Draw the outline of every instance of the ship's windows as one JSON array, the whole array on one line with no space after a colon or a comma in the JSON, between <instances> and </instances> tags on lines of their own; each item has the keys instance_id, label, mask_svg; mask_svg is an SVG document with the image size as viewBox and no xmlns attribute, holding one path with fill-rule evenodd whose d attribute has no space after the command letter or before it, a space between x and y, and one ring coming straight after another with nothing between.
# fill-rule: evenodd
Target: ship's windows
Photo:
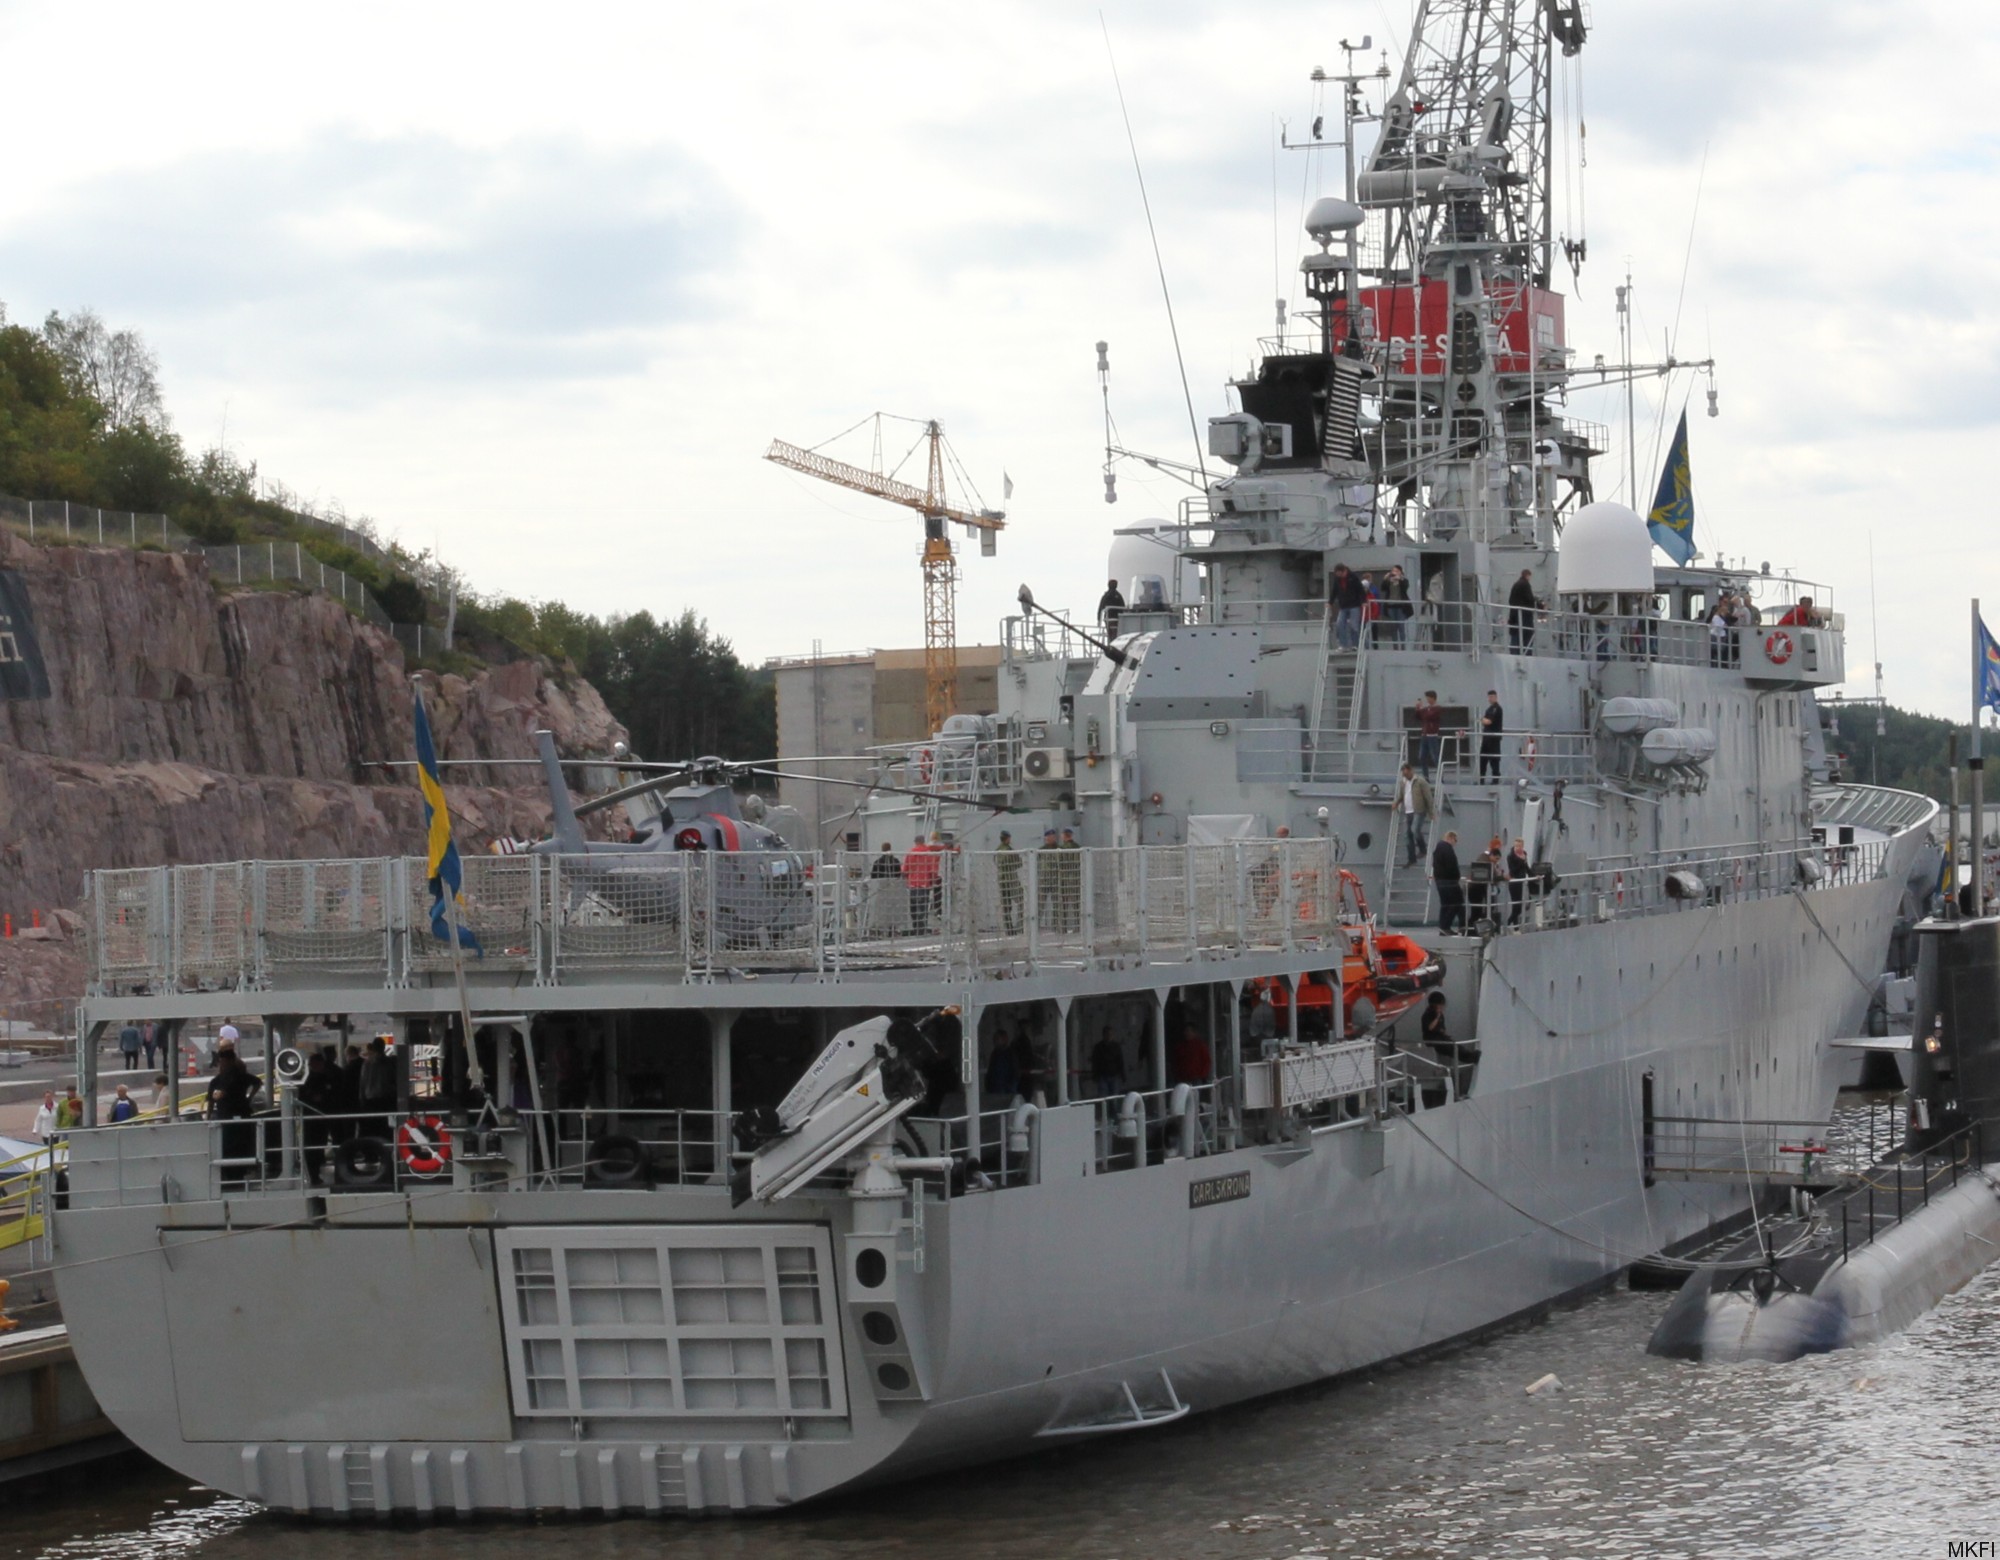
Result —
<instances>
[{"instance_id":1,"label":"ship's windows","mask_svg":"<svg viewBox=\"0 0 2000 1560\"><path fill-rule=\"evenodd\" d=\"M1372 834L1367 831L1363 831L1357 835L1356 844L1359 850L1365 851L1372 846Z\"/></svg>"},{"instance_id":2,"label":"ship's windows","mask_svg":"<svg viewBox=\"0 0 2000 1560\"><path fill-rule=\"evenodd\" d=\"M879 1383L887 1390L893 1392L905 1392L911 1387L911 1378L907 1370L901 1364L891 1361L878 1365L876 1373Z\"/></svg>"},{"instance_id":3,"label":"ship's windows","mask_svg":"<svg viewBox=\"0 0 2000 1560\"><path fill-rule=\"evenodd\" d=\"M861 1250L856 1256L854 1269L857 1283L862 1287L871 1289L881 1287L887 1276L887 1265L885 1255L878 1249L869 1247Z\"/></svg>"},{"instance_id":4,"label":"ship's windows","mask_svg":"<svg viewBox=\"0 0 2000 1560\"><path fill-rule=\"evenodd\" d=\"M884 1346L893 1345L898 1340L898 1331L894 1318L885 1311L872 1310L864 1313L861 1319L864 1334L870 1342Z\"/></svg>"}]
</instances>

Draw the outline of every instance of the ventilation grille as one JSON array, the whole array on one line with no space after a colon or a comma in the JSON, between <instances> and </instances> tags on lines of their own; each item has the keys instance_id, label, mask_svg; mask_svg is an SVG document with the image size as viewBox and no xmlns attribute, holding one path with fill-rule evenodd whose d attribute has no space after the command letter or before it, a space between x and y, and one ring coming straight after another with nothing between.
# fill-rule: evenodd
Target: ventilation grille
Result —
<instances>
[{"instance_id":1,"label":"ventilation grille","mask_svg":"<svg viewBox=\"0 0 2000 1560\"><path fill-rule=\"evenodd\" d=\"M824 1230L769 1225L758 1229L681 1228L672 1230L522 1229L499 1232L495 1245L513 1290L506 1320L514 1412L525 1416L603 1418L830 1416L846 1413L832 1285L832 1265Z\"/></svg>"}]
</instances>

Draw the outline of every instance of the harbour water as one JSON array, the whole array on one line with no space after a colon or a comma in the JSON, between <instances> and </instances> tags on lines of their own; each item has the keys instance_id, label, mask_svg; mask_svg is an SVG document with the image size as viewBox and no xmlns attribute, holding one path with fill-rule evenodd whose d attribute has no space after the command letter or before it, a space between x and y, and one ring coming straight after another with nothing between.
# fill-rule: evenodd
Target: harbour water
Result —
<instances>
[{"instance_id":1,"label":"harbour water","mask_svg":"<svg viewBox=\"0 0 2000 1560\"><path fill-rule=\"evenodd\" d=\"M105 1474L97 1488L0 1512L0 1560L240 1560L474 1560L638 1560L859 1560L863 1556L1241 1560L1302 1556L1646 1557L1650 1560L1945 1555L1950 1539L2000 1540L2000 1466L1989 1406L2000 1399L2000 1270L1991 1270L1903 1334L1874 1346L1777 1366L1698 1367L1648 1357L1643 1346L1669 1296L1621 1291L1599 1296L1536 1325L1445 1356L1097 1445L873 1492L772 1519L429 1527L307 1526L195 1488L163 1471ZM246 1343L233 1368L278 1368ZM1552 1371L1564 1386L1529 1396L1524 1387Z\"/></svg>"}]
</instances>

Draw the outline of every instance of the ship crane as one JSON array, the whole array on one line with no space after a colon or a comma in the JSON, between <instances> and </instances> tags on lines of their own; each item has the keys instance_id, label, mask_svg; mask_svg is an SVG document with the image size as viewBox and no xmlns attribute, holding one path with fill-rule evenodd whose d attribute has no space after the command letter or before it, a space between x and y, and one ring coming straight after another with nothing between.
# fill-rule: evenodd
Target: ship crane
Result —
<instances>
[{"instance_id":1,"label":"ship crane","mask_svg":"<svg viewBox=\"0 0 2000 1560\"><path fill-rule=\"evenodd\" d=\"M946 458L963 474L937 420L926 420L921 441L929 442L927 483L922 489L882 471L857 466L774 438L764 458L790 470L914 509L924 517L924 540L922 554L927 730L937 732L954 709L957 680L957 646L955 626L956 556L946 526L954 523L980 535L982 555L992 556L998 531L1004 528L1004 512L985 508L969 509L949 504L945 478Z\"/></svg>"}]
</instances>

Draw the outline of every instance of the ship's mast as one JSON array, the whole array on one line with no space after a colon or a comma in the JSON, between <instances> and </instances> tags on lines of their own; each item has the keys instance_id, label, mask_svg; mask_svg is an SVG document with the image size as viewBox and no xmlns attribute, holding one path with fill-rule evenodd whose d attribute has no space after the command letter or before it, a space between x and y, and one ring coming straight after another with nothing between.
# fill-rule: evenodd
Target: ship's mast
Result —
<instances>
[{"instance_id":1,"label":"ship's mast","mask_svg":"<svg viewBox=\"0 0 2000 1560\"><path fill-rule=\"evenodd\" d=\"M1549 291L1553 238L1550 192L1552 79L1557 56L1575 54L1584 40L1579 0L1420 0L1404 68L1381 113L1382 131L1352 193L1370 217L1360 259L1372 315L1355 322L1379 344L1383 369L1383 423L1378 475L1408 495L1424 493L1432 534L1532 546L1553 540L1556 474L1587 494L1589 449L1564 439L1545 402L1565 374L1559 301Z\"/></svg>"},{"instance_id":2,"label":"ship's mast","mask_svg":"<svg viewBox=\"0 0 2000 1560\"><path fill-rule=\"evenodd\" d=\"M1533 286L1547 287L1551 278L1551 86L1555 54L1573 55L1581 48L1585 30L1577 0L1421 0L1401 77L1384 110L1384 129L1369 163L1363 197L1400 194L1401 204L1391 210L1383 256L1384 280L1412 280L1421 273L1424 256L1449 239L1461 236L1476 212L1497 242L1502 262L1522 270Z\"/></svg>"}]
</instances>

